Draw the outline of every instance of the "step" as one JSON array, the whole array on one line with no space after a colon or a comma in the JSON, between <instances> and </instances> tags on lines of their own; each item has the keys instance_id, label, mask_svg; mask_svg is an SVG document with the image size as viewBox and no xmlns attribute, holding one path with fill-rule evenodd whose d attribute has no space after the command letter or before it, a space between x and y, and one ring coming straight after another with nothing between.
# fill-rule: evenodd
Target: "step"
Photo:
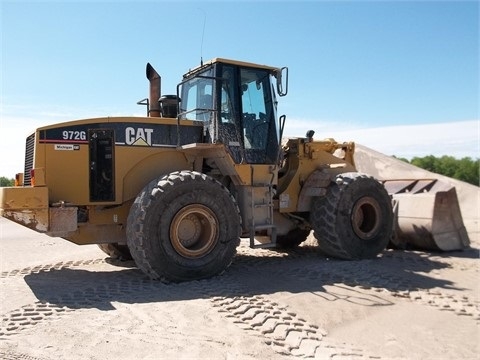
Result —
<instances>
[{"instance_id":1,"label":"step","mask_svg":"<svg viewBox=\"0 0 480 360\"><path fill-rule=\"evenodd\" d=\"M276 226L272 224L266 224L262 225L256 225L251 233L250 240L250 248L271 248L276 246ZM271 233L266 235L256 235L254 231L261 231L264 230L271 230ZM261 242L257 239L259 238L263 238L270 241ZM259 243L255 243L256 240Z\"/></svg>"}]
</instances>

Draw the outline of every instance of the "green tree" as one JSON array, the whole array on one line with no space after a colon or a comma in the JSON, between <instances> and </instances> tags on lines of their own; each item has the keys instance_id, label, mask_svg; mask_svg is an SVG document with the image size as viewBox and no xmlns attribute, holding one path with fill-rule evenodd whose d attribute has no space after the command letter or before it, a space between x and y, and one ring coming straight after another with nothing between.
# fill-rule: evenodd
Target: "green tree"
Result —
<instances>
[{"instance_id":1,"label":"green tree","mask_svg":"<svg viewBox=\"0 0 480 360\"><path fill-rule=\"evenodd\" d=\"M480 185L480 159L473 160L472 158L468 157L457 159L451 156L443 156L439 158L432 155L422 157L415 157L411 160L411 164L426 170L472 184L478 186Z\"/></svg>"},{"instance_id":2,"label":"green tree","mask_svg":"<svg viewBox=\"0 0 480 360\"><path fill-rule=\"evenodd\" d=\"M2 176L1 178L0 176L0 187L14 186L14 179L10 179Z\"/></svg>"},{"instance_id":3,"label":"green tree","mask_svg":"<svg viewBox=\"0 0 480 360\"><path fill-rule=\"evenodd\" d=\"M460 180L479 186L480 184L480 158L474 161L470 157L466 157L459 160L458 163L459 165L453 177Z\"/></svg>"},{"instance_id":4,"label":"green tree","mask_svg":"<svg viewBox=\"0 0 480 360\"><path fill-rule=\"evenodd\" d=\"M426 170L430 171L435 172L436 164L437 159L432 155L431 155L420 158L421 157L416 157L412 158L411 163L411 164Z\"/></svg>"},{"instance_id":5,"label":"green tree","mask_svg":"<svg viewBox=\"0 0 480 360\"><path fill-rule=\"evenodd\" d=\"M459 164L458 160L451 156L443 156L440 158L436 159L435 163L434 172L453 178L455 178L455 174L458 168L459 168Z\"/></svg>"}]
</instances>

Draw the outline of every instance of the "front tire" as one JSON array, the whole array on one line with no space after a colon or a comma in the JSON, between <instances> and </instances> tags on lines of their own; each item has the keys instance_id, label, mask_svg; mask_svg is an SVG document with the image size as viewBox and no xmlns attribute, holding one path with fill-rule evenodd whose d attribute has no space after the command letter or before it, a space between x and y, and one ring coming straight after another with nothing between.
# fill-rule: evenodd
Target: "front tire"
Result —
<instances>
[{"instance_id":1,"label":"front tire","mask_svg":"<svg viewBox=\"0 0 480 360\"><path fill-rule=\"evenodd\" d=\"M216 180L204 174L192 171L181 171L172 173L147 185L137 197L131 208L127 222L127 244L138 267L152 278L174 282L206 278L221 273L229 266L236 252L241 230L241 220L238 207L234 199L226 188Z\"/></svg>"},{"instance_id":2,"label":"front tire","mask_svg":"<svg viewBox=\"0 0 480 360\"><path fill-rule=\"evenodd\" d=\"M318 245L322 252L329 256L348 260L372 258L385 249L390 240L393 230L393 214L391 200L383 185L373 178L363 174L355 173L345 173L337 176L334 182L327 188L327 195L314 199L310 219Z\"/></svg>"}]
</instances>

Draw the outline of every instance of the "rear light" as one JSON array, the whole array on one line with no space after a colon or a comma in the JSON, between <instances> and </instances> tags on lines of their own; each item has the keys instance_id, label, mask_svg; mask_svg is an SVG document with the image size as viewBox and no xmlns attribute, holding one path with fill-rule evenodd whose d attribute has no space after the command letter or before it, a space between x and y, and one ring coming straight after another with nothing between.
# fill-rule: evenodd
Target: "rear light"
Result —
<instances>
[{"instance_id":1,"label":"rear light","mask_svg":"<svg viewBox=\"0 0 480 360\"><path fill-rule=\"evenodd\" d=\"M35 170L33 169L30 170L31 186L35 186Z\"/></svg>"},{"instance_id":2,"label":"rear light","mask_svg":"<svg viewBox=\"0 0 480 360\"><path fill-rule=\"evenodd\" d=\"M17 173L15 176L15 180L14 185L18 187L19 186L23 186L24 178L23 173Z\"/></svg>"}]
</instances>

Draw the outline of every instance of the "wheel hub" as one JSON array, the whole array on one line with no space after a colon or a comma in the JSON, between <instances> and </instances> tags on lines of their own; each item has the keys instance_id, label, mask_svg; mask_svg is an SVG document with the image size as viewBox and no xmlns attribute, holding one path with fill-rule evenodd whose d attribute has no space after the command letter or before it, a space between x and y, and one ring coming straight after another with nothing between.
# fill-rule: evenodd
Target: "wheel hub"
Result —
<instances>
[{"instance_id":1,"label":"wheel hub","mask_svg":"<svg viewBox=\"0 0 480 360\"><path fill-rule=\"evenodd\" d=\"M184 246L188 248L195 244L199 237L201 232L201 224L199 218L193 214L188 215L180 221L178 229L178 236L181 242Z\"/></svg>"},{"instance_id":2,"label":"wheel hub","mask_svg":"<svg viewBox=\"0 0 480 360\"><path fill-rule=\"evenodd\" d=\"M370 197L364 197L357 201L353 208L352 215L352 226L354 231L357 236L363 240L368 240L374 237L377 233L380 227L381 223L381 218L380 207L378 203L374 198Z\"/></svg>"},{"instance_id":3,"label":"wheel hub","mask_svg":"<svg viewBox=\"0 0 480 360\"><path fill-rule=\"evenodd\" d=\"M206 206L198 204L192 204L181 209L173 218L170 228L170 237L173 248L181 255L187 258L198 258L204 256L210 252L215 245L218 239L218 222L214 213Z\"/></svg>"}]
</instances>

